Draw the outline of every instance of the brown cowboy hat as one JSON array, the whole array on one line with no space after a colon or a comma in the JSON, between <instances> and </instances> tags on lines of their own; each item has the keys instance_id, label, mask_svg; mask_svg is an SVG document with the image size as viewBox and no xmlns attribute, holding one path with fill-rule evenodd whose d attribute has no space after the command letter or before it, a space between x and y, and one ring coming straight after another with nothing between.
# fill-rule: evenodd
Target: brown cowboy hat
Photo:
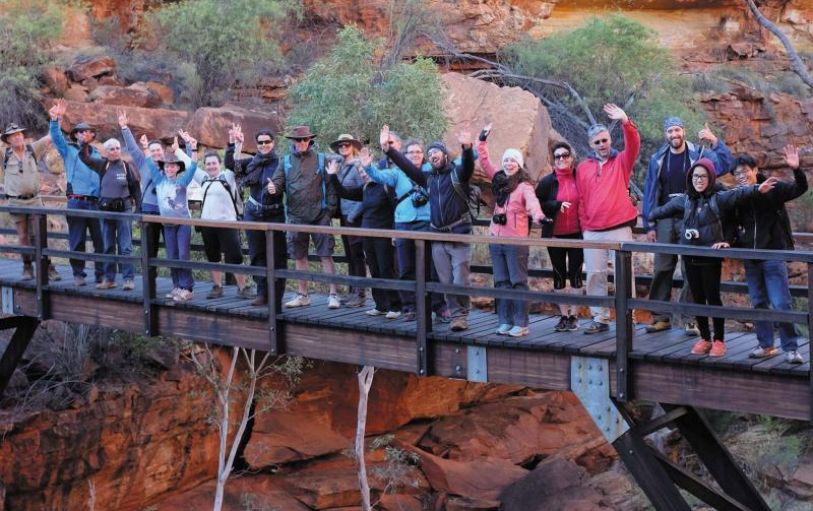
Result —
<instances>
[{"instance_id":1,"label":"brown cowboy hat","mask_svg":"<svg viewBox=\"0 0 813 511\"><path fill-rule=\"evenodd\" d=\"M19 126L15 123L10 123L2 134L0 134L0 138L5 144L7 141L7 137L13 134L23 132L27 130Z\"/></svg>"},{"instance_id":2,"label":"brown cowboy hat","mask_svg":"<svg viewBox=\"0 0 813 511\"><path fill-rule=\"evenodd\" d=\"M350 134L342 134L338 136L337 140L331 143L330 147L334 152L338 152L338 146L343 143L348 143L355 147L356 151L360 151L362 147L362 143Z\"/></svg>"},{"instance_id":3,"label":"brown cowboy hat","mask_svg":"<svg viewBox=\"0 0 813 511\"><path fill-rule=\"evenodd\" d=\"M289 134L284 137L292 140L299 139L311 139L316 138L316 134L311 133L309 126L298 126L293 128Z\"/></svg>"},{"instance_id":4,"label":"brown cowboy hat","mask_svg":"<svg viewBox=\"0 0 813 511\"><path fill-rule=\"evenodd\" d=\"M185 169L185 163L181 160L177 158L174 154L165 155L163 159L158 162L158 164L161 170L164 170L165 164L170 163L178 164L180 168L179 168L178 172L183 172Z\"/></svg>"}]
</instances>

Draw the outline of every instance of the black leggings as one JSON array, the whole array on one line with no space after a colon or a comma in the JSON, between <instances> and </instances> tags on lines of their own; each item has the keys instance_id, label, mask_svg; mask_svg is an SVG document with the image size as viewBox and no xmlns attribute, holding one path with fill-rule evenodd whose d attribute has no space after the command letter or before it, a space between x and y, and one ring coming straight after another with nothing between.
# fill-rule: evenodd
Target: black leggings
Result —
<instances>
[{"instance_id":1,"label":"black leggings","mask_svg":"<svg viewBox=\"0 0 813 511\"><path fill-rule=\"evenodd\" d=\"M721 271L722 260L715 258L696 258L686 260L686 276L693 299L695 304L712 305L722 305L720 293ZM709 327L708 316L697 316L696 318L702 339L711 340ZM724 318L713 318L714 340L724 341Z\"/></svg>"},{"instance_id":2,"label":"black leggings","mask_svg":"<svg viewBox=\"0 0 813 511\"><path fill-rule=\"evenodd\" d=\"M566 280L570 281L571 288L578 289L582 287L582 267L584 259L583 249L577 248L548 247L549 256L552 264L554 276L554 289L564 289L566 285ZM580 233L569 235L555 236L555 238L566 239L583 239Z\"/></svg>"}]
</instances>

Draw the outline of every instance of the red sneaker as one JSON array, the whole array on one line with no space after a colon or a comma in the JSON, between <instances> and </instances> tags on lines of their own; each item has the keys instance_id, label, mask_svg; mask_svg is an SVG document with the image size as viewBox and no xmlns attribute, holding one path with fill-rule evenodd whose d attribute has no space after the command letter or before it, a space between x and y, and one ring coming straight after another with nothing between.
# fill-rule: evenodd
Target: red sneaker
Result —
<instances>
[{"instance_id":1,"label":"red sneaker","mask_svg":"<svg viewBox=\"0 0 813 511\"><path fill-rule=\"evenodd\" d=\"M691 351L692 354L697 355L704 355L709 353L712 348L712 342L701 338L694 345Z\"/></svg>"},{"instance_id":2,"label":"red sneaker","mask_svg":"<svg viewBox=\"0 0 813 511\"><path fill-rule=\"evenodd\" d=\"M727 349L726 344L722 341L718 340L714 340L711 348L709 354L712 357L720 357L725 355Z\"/></svg>"}]
</instances>

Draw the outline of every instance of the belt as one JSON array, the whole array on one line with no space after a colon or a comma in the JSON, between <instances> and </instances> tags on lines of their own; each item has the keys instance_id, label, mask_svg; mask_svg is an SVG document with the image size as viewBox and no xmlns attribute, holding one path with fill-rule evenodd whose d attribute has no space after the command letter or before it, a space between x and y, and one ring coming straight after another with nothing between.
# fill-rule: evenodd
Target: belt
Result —
<instances>
[{"instance_id":1,"label":"belt","mask_svg":"<svg viewBox=\"0 0 813 511\"><path fill-rule=\"evenodd\" d=\"M69 199L73 199L83 201L98 201L98 197L82 195L71 194L67 196Z\"/></svg>"},{"instance_id":2,"label":"belt","mask_svg":"<svg viewBox=\"0 0 813 511\"><path fill-rule=\"evenodd\" d=\"M466 223L470 223L469 220L469 213L465 213L460 219L450 224L440 227L434 225L430 223L431 227L435 230L441 232L450 232L453 228Z\"/></svg>"},{"instance_id":3,"label":"belt","mask_svg":"<svg viewBox=\"0 0 813 511\"><path fill-rule=\"evenodd\" d=\"M27 200L34 198L38 195L34 194L31 194L29 195L16 195L18 196L10 195L5 196L10 199Z\"/></svg>"}]
</instances>

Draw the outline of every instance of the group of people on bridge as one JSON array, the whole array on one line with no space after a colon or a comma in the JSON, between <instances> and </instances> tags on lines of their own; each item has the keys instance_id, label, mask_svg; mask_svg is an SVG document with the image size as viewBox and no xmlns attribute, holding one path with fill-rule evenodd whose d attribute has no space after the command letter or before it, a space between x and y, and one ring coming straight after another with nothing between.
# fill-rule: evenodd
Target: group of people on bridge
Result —
<instances>
[{"instance_id":1,"label":"group of people on bridge","mask_svg":"<svg viewBox=\"0 0 813 511\"><path fill-rule=\"evenodd\" d=\"M542 237L596 241L631 241L639 212L629 189L634 165L639 156L640 138L636 124L615 104L604 105L604 113L622 128L623 150L614 150L609 126L597 123L586 132L592 152L577 163L573 148L566 141L552 144L553 171L534 184L525 166L521 149L506 149L496 165L490 157L488 143L491 125L484 126L476 140L469 131L459 132L460 155L453 154L443 143L403 139L384 125L380 132L381 159L374 161L373 152L352 134L343 134L330 144L331 154L317 151L316 136L308 126L297 126L284 135L291 147L284 157L276 153L277 134L266 128L253 133L257 153L243 157L244 135L240 126L232 125L224 157L214 151L204 152L200 169L197 139L181 129L170 147L131 132L125 112L118 113L122 137L105 140L103 155L93 145L97 130L83 121L73 126L67 141L59 124L67 107L58 100L50 110L50 140L63 159L67 182L67 208L190 218L186 189L195 180L202 188L201 219L233 222L239 220L329 226L335 217L346 227L471 234L475 218L472 208L475 159L490 179L494 206L488 232L495 240L489 245L495 288L528 289L529 246L500 243L499 238L529 236L532 221L542 225ZM699 133L700 145L689 143L682 119L670 116L662 124L666 143L649 158L643 197L643 225L649 241L718 248L793 249L793 238L785 204L804 193L808 186L796 146L784 148L785 163L794 173L793 183L762 176L752 155L734 156L706 125ZM415 280L416 269L414 240L341 236L350 276ZM555 292L607 296L609 249L548 247ZM3 162L5 193L11 206L42 206L36 148L25 143L24 128L10 123L0 137L8 145ZM89 218L67 215L70 251L84 252L88 232L96 252L128 256L132 251L132 226L130 220ZM274 231L274 267L287 268L289 256L298 270L306 271L311 240L324 273L335 273L333 234ZM785 262L749 260L744 263L749 293L754 308L792 309ZM682 258L683 287L679 300L720 306L721 257L687 256ZM468 285L472 250L469 242L431 242L431 278L443 284ZM144 233L154 258L162 232L168 259L190 260L192 232L190 225L150 223ZM226 227L201 228L208 262L243 263L239 230ZM414 292L372 289L373 307L365 313L387 319L415 320L417 301ZM683 320L687 333L700 336L691 353L719 357L726 353L723 318ZM429 294L433 316L456 332L468 329L469 296ZM497 299L498 334L516 337L528 336L529 301L521 299ZM677 256L657 253L650 298L670 301ZM189 269L173 268L170 301L186 302L193 298L193 276ZM781 347L790 363L801 363L799 335L792 323L778 324ZM756 321L758 344L750 356L760 358L776 355L773 322ZM327 307L366 307L366 288L353 288L341 299L334 283L330 285ZM285 279L276 279L277 310L311 305L307 281L299 281L296 296L282 304ZM268 304L267 280L258 276L255 298L244 275L236 275L238 295L259 306ZM247 235L251 266L266 265L265 232L248 230ZM592 319L582 330L587 335L609 331L611 321L608 308L591 306ZM96 288L115 289L117 264L95 263ZM580 329L576 306L561 304L557 332L573 332ZM13 214L21 245L30 245L30 214ZM75 286L86 286L85 261L71 258ZM133 265L120 264L123 290L135 289ZM653 333L672 328L671 317L659 314L646 329ZM223 273L212 272L213 285L206 298L223 297ZM731 171L739 186L727 190L715 178ZM23 279L33 279L31 256L23 256ZM123 160L123 147L133 163ZM50 279L60 278L52 269Z\"/></svg>"}]
</instances>

